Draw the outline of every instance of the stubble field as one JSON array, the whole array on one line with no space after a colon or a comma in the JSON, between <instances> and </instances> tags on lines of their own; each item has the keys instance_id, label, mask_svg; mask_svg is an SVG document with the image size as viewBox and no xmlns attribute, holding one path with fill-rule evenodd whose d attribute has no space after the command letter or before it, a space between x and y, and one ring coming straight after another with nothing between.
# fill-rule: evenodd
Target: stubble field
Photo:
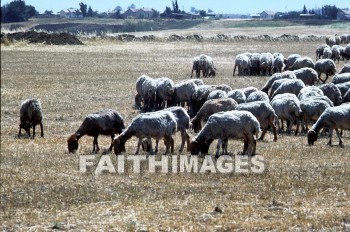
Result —
<instances>
[{"instance_id":1,"label":"stubble field","mask_svg":"<svg viewBox=\"0 0 350 232\"><path fill-rule=\"evenodd\" d=\"M350 141L348 131L344 136L344 148L326 146L327 138L323 137L312 148L307 145L306 135L279 135L277 142L273 142L272 132L268 132L264 142L257 142L257 153L263 157L266 169L262 174L252 174L189 173L177 174L149 173L147 165L142 165L140 174L132 173L130 166L124 174L104 174L97 176L91 170L87 173L79 173L79 155L92 155L92 137L82 137L78 154L68 154L66 140L69 135L75 132L87 114L106 108L115 109L121 113L127 125L140 112L134 108L135 82L140 75L145 74L155 78L165 76L172 78L176 83L190 77L192 57L202 53L212 56L218 69L217 77L202 80L208 84L227 84L234 88L253 86L260 88L268 78L264 76L232 76L234 55L244 52L280 52L286 56L294 52L315 59L315 50L319 42L189 42L122 42L106 40L87 41L81 46L61 46L31 45L21 42L8 46L1 45L1 206L0 210L1 230L45 231L50 229L108 231L189 231L274 230L279 231L292 230L350 230ZM29 97L39 98L43 109L45 138L17 138L20 102ZM243 146L242 141L229 141L229 152L234 156ZM137 140L133 139L127 142L126 155L135 153ZM110 137L99 137L99 144L103 151L109 146ZM262 28L250 33L262 34L273 33L273 29ZM308 27L294 29L290 34L307 33ZM180 147L180 137L177 133L175 137L175 148ZM326 35L335 31L320 30L320 34ZM117 164L115 154L109 154L113 163ZM345 65L342 61L337 65L338 69ZM209 154L214 155L214 143ZM165 150L161 145L160 154ZM191 137L196 135L190 131ZM335 136L333 142L337 144Z\"/></svg>"}]
</instances>

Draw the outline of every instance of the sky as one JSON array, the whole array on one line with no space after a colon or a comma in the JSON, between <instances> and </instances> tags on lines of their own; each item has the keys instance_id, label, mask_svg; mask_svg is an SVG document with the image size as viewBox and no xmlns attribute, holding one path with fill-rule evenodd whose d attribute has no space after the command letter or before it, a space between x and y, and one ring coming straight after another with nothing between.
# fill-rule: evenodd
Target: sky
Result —
<instances>
[{"instance_id":1,"label":"sky","mask_svg":"<svg viewBox=\"0 0 350 232\"><path fill-rule=\"evenodd\" d=\"M249 13L252 14L259 13L265 10L285 12L294 10L301 11L305 5L307 9L318 8L324 5L334 5L340 8L350 8L350 0L272 0L215 0L177 0L179 8L188 12L193 7L199 10L206 10L210 9L217 13L234 13L245 14ZM112 11L117 6L121 6L124 10L133 3L138 8L152 8L160 12L164 11L166 6L172 7L172 0L123 0L119 1L113 0L24 0L26 4L34 6L41 14L46 10L51 10L54 12L58 12L64 9L71 8L79 8L79 3L82 2L95 11L102 12ZM11 2L13 0L2 0L1 5Z\"/></svg>"}]
</instances>

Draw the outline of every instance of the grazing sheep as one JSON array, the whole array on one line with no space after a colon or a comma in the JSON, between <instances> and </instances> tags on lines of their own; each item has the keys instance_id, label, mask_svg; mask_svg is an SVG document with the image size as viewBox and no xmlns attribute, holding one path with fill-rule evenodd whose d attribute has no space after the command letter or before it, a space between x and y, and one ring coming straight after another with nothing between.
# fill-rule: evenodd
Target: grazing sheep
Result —
<instances>
[{"instance_id":1,"label":"grazing sheep","mask_svg":"<svg viewBox=\"0 0 350 232\"><path fill-rule=\"evenodd\" d=\"M260 64L260 71L262 75L266 75L271 74L272 63L273 59L273 55L270 53L261 53L259 62Z\"/></svg>"},{"instance_id":2,"label":"grazing sheep","mask_svg":"<svg viewBox=\"0 0 350 232\"><path fill-rule=\"evenodd\" d=\"M207 100L200 109L196 115L191 121L192 127L193 130L197 133L201 130L202 126L201 125L201 121L207 121L208 118L213 114L222 111L229 111L234 110L237 105L236 101L230 98L225 98L227 99L217 99Z\"/></svg>"},{"instance_id":3,"label":"grazing sheep","mask_svg":"<svg viewBox=\"0 0 350 232\"><path fill-rule=\"evenodd\" d=\"M200 58L201 57L198 56L194 57L192 61L192 65L191 78L193 77L193 71L197 72L196 73L196 77L199 78L200 76L200 71L199 66Z\"/></svg>"},{"instance_id":4,"label":"grazing sheep","mask_svg":"<svg viewBox=\"0 0 350 232\"><path fill-rule=\"evenodd\" d=\"M315 69L318 74L318 77L324 84L327 80L329 75L334 75L336 72L336 66L333 60L329 59L321 59L317 61L316 61L315 65ZM326 75L326 79L324 80L321 79L321 73L325 73Z\"/></svg>"},{"instance_id":5,"label":"grazing sheep","mask_svg":"<svg viewBox=\"0 0 350 232\"><path fill-rule=\"evenodd\" d=\"M27 99L21 103L20 112L20 117L19 132L18 136L21 136L21 131L22 127L25 130L29 137L30 137L30 128L33 127L33 140L35 137L35 129L36 125L40 124L41 133L41 137L44 137L43 124L42 125L43 115L41 105L39 101L35 99L29 98L31 99Z\"/></svg>"},{"instance_id":6,"label":"grazing sheep","mask_svg":"<svg viewBox=\"0 0 350 232\"><path fill-rule=\"evenodd\" d=\"M170 148L172 154L174 151L174 141L172 136L177 130L177 123L174 114L169 111L163 110L149 113L144 113L140 114L134 118L130 124L113 142L114 151L116 155L120 154L123 151L125 151L125 144L131 137L136 136L138 139L138 144L137 149L135 154L138 154L140 147L142 143L142 139L146 138L147 142L152 149L152 143L151 138L158 140L163 139L165 144L166 148L165 154L167 154Z\"/></svg>"},{"instance_id":7,"label":"grazing sheep","mask_svg":"<svg viewBox=\"0 0 350 232\"><path fill-rule=\"evenodd\" d=\"M282 94L278 95L271 101L271 105L275 111L276 114L281 121L282 127L278 122L279 131L283 130L283 121L286 120L289 125L287 129L287 133L290 133L292 125L295 123L297 124L297 127L295 131L295 135L297 135L299 128L300 123L300 119L302 112L300 107L300 103L296 96L292 94Z\"/></svg>"},{"instance_id":8,"label":"grazing sheep","mask_svg":"<svg viewBox=\"0 0 350 232\"><path fill-rule=\"evenodd\" d=\"M237 67L238 67L238 75L243 75L245 74L250 75L251 63L251 61L247 54L240 54L238 55L237 55L235 59L235 63L233 71L233 76L235 76L235 72Z\"/></svg>"},{"instance_id":9,"label":"grazing sheep","mask_svg":"<svg viewBox=\"0 0 350 232\"><path fill-rule=\"evenodd\" d=\"M214 76L216 75L216 69L213 60L210 56L203 54L199 56L199 70L202 70L203 76L203 77Z\"/></svg>"},{"instance_id":10,"label":"grazing sheep","mask_svg":"<svg viewBox=\"0 0 350 232\"><path fill-rule=\"evenodd\" d=\"M272 85L274 81L281 79L296 79L296 77L293 71L285 71L281 73L276 73L272 75L261 89L262 92L268 93L268 92Z\"/></svg>"},{"instance_id":11,"label":"grazing sheep","mask_svg":"<svg viewBox=\"0 0 350 232\"><path fill-rule=\"evenodd\" d=\"M267 94L264 92L259 90L259 91L254 92L249 95L246 100L247 104L249 102L260 101L264 101L269 102L269 98Z\"/></svg>"},{"instance_id":12,"label":"grazing sheep","mask_svg":"<svg viewBox=\"0 0 350 232\"><path fill-rule=\"evenodd\" d=\"M225 91L216 89L216 90L211 91L208 96L207 99L207 100L216 99L227 98L227 95Z\"/></svg>"},{"instance_id":13,"label":"grazing sheep","mask_svg":"<svg viewBox=\"0 0 350 232\"><path fill-rule=\"evenodd\" d=\"M336 84L336 86L340 91L342 95L343 98L345 94L350 88L350 81L348 82L347 82Z\"/></svg>"},{"instance_id":14,"label":"grazing sheep","mask_svg":"<svg viewBox=\"0 0 350 232\"><path fill-rule=\"evenodd\" d=\"M284 65L284 56L281 54L277 55L279 54L274 54L274 58L272 64L272 73L277 73L275 72L281 73L283 69Z\"/></svg>"},{"instance_id":15,"label":"grazing sheep","mask_svg":"<svg viewBox=\"0 0 350 232\"><path fill-rule=\"evenodd\" d=\"M332 60L336 61L337 60L338 60L338 64L339 64L340 56L340 47L342 47L338 45L334 45L334 47L333 45L331 49L332 53L332 57L331 55Z\"/></svg>"},{"instance_id":16,"label":"grazing sheep","mask_svg":"<svg viewBox=\"0 0 350 232\"><path fill-rule=\"evenodd\" d=\"M253 75L259 75L260 73L260 55L262 54L258 53L252 53L251 56L251 69L250 73Z\"/></svg>"},{"instance_id":17,"label":"grazing sheep","mask_svg":"<svg viewBox=\"0 0 350 232\"><path fill-rule=\"evenodd\" d=\"M93 144L93 151L99 152L98 139L98 135L110 135L113 142L115 134L120 134L123 130L125 128L123 119L120 114L116 111L112 109L104 109L104 110L90 114L86 117L81 125L76 132L67 139L69 153L74 152L78 149L78 141L82 136L86 135L94 137ZM112 148L112 144L109 148L110 152Z\"/></svg>"},{"instance_id":18,"label":"grazing sheep","mask_svg":"<svg viewBox=\"0 0 350 232\"><path fill-rule=\"evenodd\" d=\"M190 137L186 131L186 130L190 128L190 117L184 108L177 106L176 106L168 108L162 110L164 111L168 111L172 112L176 120L177 125L177 129L176 132L180 131L181 135L181 140L182 138L181 145L179 150L180 154L182 152L184 148L185 142L187 143L187 150L189 153L189 149ZM148 144L146 139L146 141L147 149L143 150L150 151L151 149L151 144ZM157 139L156 143L156 147L155 152L159 151L158 150L158 143L159 141Z\"/></svg>"},{"instance_id":19,"label":"grazing sheep","mask_svg":"<svg viewBox=\"0 0 350 232\"><path fill-rule=\"evenodd\" d=\"M162 109L166 107L169 107L168 101L171 101L174 93L174 83L170 78L166 77L156 78L155 80L157 88L156 91L156 109Z\"/></svg>"},{"instance_id":20,"label":"grazing sheep","mask_svg":"<svg viewBox=\"0 0 350 232\"><path fill-rule=\"evenodd\" d=\"M305 85L310 85L310 86L315 84L318 80L318 75L316 71L312 68L305 67L305 68L298 69L293 71L297 79L299 79L303 81Z\"/></svg>"},{"instance_id":21,"label":"grazing sheep","mask_svg":"<svg viewBox=\"0 0 350 232\"><path fill-rule=\"evenodd\" d=\"M334 106L337 106L341 104L342 102L342 95L340 91L336 85L332 83L327 83L320 86L318 87L321 89L325 96L326 96L333 102Z\"/></svg>"},{"instance_id":22,"label":"grazing sheep","mask_svg":"<svg viewBox=\"0 0 350 232\"><path fill-rule=\"evenodd\" d=\"M304 82L298 79L290 79L286 80L275 90L271 96L272 99L275 95L286 93L291 93L297 95L298 95L301 89L305 87L305 86Z\"/></svg>"},{"instance_id":23,"label":"grazing sheep","mask_svg":"<svg viewBox=\"0 0 350 232\"><path fill-rule=\"evenodd\" d=\"M332 57L332 51L330 47L325 47L323 51L323 55L322 58L325 59L331 59Z\"/></svg>"},{"instance_id":24,"label":"grazing sheep","mask_svg":"<svg viewBox=\"0 0 350 232\"><path fill-rule=\"evenodd\" d=\"M281 79L274 81L272 85L268 96L269 98L270 99L271 99L273 94L279 87L279 86L283 83L288 79Z\"/></svg>"},{"instance_id":25,"label":"grazing sheep","mask_svg":"<svg viewBox=\"0 0 350 232\"><path fill-rule=\"evenodd\" d=\"M338 84L348 82L350 81L350 73L343 73L339 74L340 73L336 74L333 77L331 82L335 84Z\"/></svg>"},{"instance_id":26,"label":"grazing sheep","mask_svg":"<svg viewBox=\"0 0 350 232\"><path fill-rule=\"evenodd\" d=\"M340 45L341 41L341 40L340 36L336 35L335 34L335 38L334 36L336 43L336 45Z\"/></svg>"},{"instance_id":27,"label":"grazing sheep","mask_svg":"<svg viewBox=\"0 0 350 232\"><path fill-rule=\"evenodd\" d=\"M320 59L323 55L324 50L326 47L331 48L326 44L322 44L324 45L319 45L316 50L316 60Z\"/></svg>"},{"instance_id":28,"label":"grazing sheep","mask_svg":"<svg viewBox=\"0 0 350 232\"><path fill-rule=\"evenodd\" d=\"M226 148L227 146L228 139L243 139L244 141L243 155L255 155L256 151L256 138L260 130L260 126L259 122L254 115L247 111L229 111L223 112L216 113L210 116L207 122L203 128L198 134L197 136L193 138L190 144L191 155L196 155L200 152L203 154L207 154L210 146L213 140L217 139L224 142ZM217 146L216 157L218 157L220 148L221 147Z\"/></svg>"},{"instance_id":29,"label":"grazing sheep","mask_svg":"<svg viewBox=\"0 0 350 232\"><path fill-rule=\"evenodd\" d=\"M302 57L298 54L292 54L290 55L289 55L287 59L284 60L285 66L284 72L285 71L286 71L290 69L290 68L294 63L297 59L301 58Z\"/></svg>"},{"instance_id":30,"label":"grazing sheep","mask_svg":"<svg viewBox=\"0 0 350 232\"><path fill-rule=\"evenodd\" d=\"M135 105L139 108L143 107L142 106L142 100L143 102L142 95L142 85L144 81L148 80L152 80L152 78L146 75L142 75L137 79L136 84L136 89L137 93L135 97Z\"/></svg>"},{"instance_id":31,"label":"grazing sheep","mask_svg":"<svg viewBox=\"0 0 350 232\"><path fill-rule=\"evenodd\" d=\"M301 100L307 99L307 98L311 97L320 96L324 96L324 94L322 90L315 86L307 86L300 90L300 91L298 95L298 99Z\"/></svg>"},{"instance_id":32,"label":"grazing sheep","mask_svg":"<svg viewBox=\"0 0 350 232\"><path fill-rule=\"evenodd\" d=\"M192 114L192 98L195 93L196 93L196 89L199 87L192 81L189 81L185 82L181 82L177 84L174 85L174 92L172 101L171 106L174 106L179 105L183 107L184 107L186 102L188 110L188 111L191 116Z\"/></svg>"},{"instance_id":33,"label":"grazing sheep","mask_svg":"<svg viewBox=\"0 0 350 232\"><path fill-rule=\"evenodd\" d=\"M300 107L303 113L302 114L301 118L303 131L306 132L308 129L308 123L311 122L316 122L319 117L324 111L326 109L331 106L328 102L321 99L310 97L311 98L304 99L300 101Z\"/></svg>"},{"instance_id":34,"label":"grazing sheep","mask_svg":"<svg viewBox=\"0 0 350 232\"><path fill-rule=\"evenodd\" d=\"M342 43L347 44L349 42L347 38L348 35L346 34L344 34L340 36L341 40L342 41L340 41L342 45Z\"/></svg>"},{"instance_id":35,"label":"grazing sheep","mask_svg":"<svg viewBox=\"0 0 350 232\"><path fill-rule=\"evenodd\" d=\"M204 85L204 83L202 79L198 78L194 78L192 79L188 79L182 80L178 83L185 83L183 82L193 81L197 86Z\"/></svg>"},{"instance_id":36,"label":"grazing sheep","mask_svg":"<svg viewBox=\"0 0 350 232\"><path fill-rule=\"evenodd\" d=\"M289 67L289 70L295 70L308 67L309 68L310 68L314 69L314 65L315 65L313 61L310 57L301 57L297 59L296 59L294 63Z\"/></svg>"},{"instance_id":37,"label":"grazing sheep","mask_svg":"<svg viewBox=\"0 0 350 232\"><path fill-rule=\"evenodd\" d=\"M243 91L239 89L234 89L236 90L233 90L227 93L227 97L232 99L236 101L238 104L245 103L246 101L246 97Z\"/></svg>"},{"instance_id":38,"label":"grazing sheep","mask_svg":"<svg viewBox=\"0 0 350 232\"><path fill-rule=\"evenodd\" d=\"M259 90L255 87L247 87L245 88L241 88L241 89L245 95L246 97L247 99L251 93L258 91Z\"/></svg>"},{"instance_id":39,"label":"grazing sheep","mask_svg":"<svg viewBox=\"0 0 350 232\"><path fill-rule=\"evenodd\" d=\"M262 129L262 133L259 139L259 140L263 140L268 128L271 127L273 131L274 135L274 141L277 141L277 130L276 128L278 124L278 118L274 110L270 104L268 102L264 101L256 101L254 102L244 103L237 106L236 106L235 110L245 110L251 112L258 120Z\"/></svg>"},{"instance_id":40,"label":"grazing sheep","mask_svg":"<svg viewBox=\"0 0 350 232\"><path fill-rule=\"evenodd\" d=\"M154 79L153 78L149 78L149 79L144 80L141 87L142 95L141 94L144 104L143 110L147 112L149 111L153 111L155 106L157 93L157 85Z\"/></svg>"},{"instance_id":41,"label":"grazing sheep","mask_svg":"<svg viewBox=\"0 0 350 232\"><path fill-rule=\"evenodd\" d=\"M330 36L326 37L326 44L330 46L331 48L332 46L337 44L336 41L335 36Z\"/></svg>"},{"instance_id":42,"label":"grazing sheep","mask_svg":"<svg viewBox=\"0 0 350 232\"><path fill-rule=\"evenodd\" d=\"M200 87L199 85L195 92L192 96L192 114L189 115L192 117L197 114L198 111L206 101L208 96L211 91L215 90L215 86L213 85L201 85Z\"/></svg>"},{"instance_id":43,"label":"grazing sheep","mask_svg":"<svg viewBox=\"0 0 350 232\"><path fill-rule=\"evenodd\" d=\"M338 74L346 73L350 73L350 64L345 64L339 72Z\"/></svg>"},{"instance_id":44,"label":"grazing sheep","mask_svg":"<svg viewBox=\"0 0 350 232\"><path fill-rule=\"evenodd\" d=\"M321 115L308 133L308 143L310 146L314 144L315 141L317 141L317 137L319 132L322 128L328 128L330 133L329 134L329 140L328 145L332 146L332 141L333 129L335 129L338 137L339 139L339 145L343 147L343 143L340 136L338 129L349 130L350 128L350 104L344 104L344 105L332 107L327 108Z\"/></svg>"},{"instance_id":45,"label":"grazing sheep","mask_svg":"<svg viewBox=\"0 0 350 232\"><path fill-rule=\"evenodd\" d=\"M348 56L346 57L350 57L350 44L347 44L345 48L345 54Z\"/></svg>"}]
</instances>

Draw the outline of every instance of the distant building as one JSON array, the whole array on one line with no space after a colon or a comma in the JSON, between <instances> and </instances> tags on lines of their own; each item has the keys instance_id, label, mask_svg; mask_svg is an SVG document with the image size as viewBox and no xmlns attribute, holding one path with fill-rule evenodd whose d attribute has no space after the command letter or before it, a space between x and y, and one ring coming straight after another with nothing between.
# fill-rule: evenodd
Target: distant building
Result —
<instances>
[{"instance_id":1,"label":"distant building","mask_svg":"<svg viewBox=\"0 0 350 232\"><path fill-rule=\"evenodd\" d=\"M63 18L81 18L83 17L79 9L73 8L68 8L70 9L62 10L60 12L60 17Z\"/></svg>"},{"instance_id":2,"label":"distant building","mask_svg":"<svg viewBox=\"0 0 350 232\"><path fill-rule=\"evenodd\" d=\"M154 11L151 9L147 8L133 9L135 8L130 8L124 12L124 17L127 18L150 18L154 15Z\"/></svg>"},{"instance_id":3,"label":"distant building","mask_svg":"<svg viewBox=\"0 0 350 232\"><path fill-rule=\"evenodd\" d=\"M277 12L271 11L264 11L260 13L260 18L265 19L274 19Z\"/></svg>"},{"instance_id":4,"label":"distant building","mask_svg":"<svg viewBox=\"0 0 350 232\"><path fill-rule=\"evenodd\" d=\"M339 10L337 14L337 20L350 20L350 10Z\"/></svg>"}]
</instances>

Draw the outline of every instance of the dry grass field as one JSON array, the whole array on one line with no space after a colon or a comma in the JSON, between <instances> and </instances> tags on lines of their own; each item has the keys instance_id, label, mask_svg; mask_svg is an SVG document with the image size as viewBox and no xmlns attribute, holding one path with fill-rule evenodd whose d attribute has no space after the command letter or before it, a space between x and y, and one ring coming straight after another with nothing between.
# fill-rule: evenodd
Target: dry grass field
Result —
<instances>
[{"instance_id":1,"label":"dry grass field","mask_svg":"<svg viewBox=\"0 0 350 232\"><path fill-rule=\"evenodd\" d=\"M260 88L268 78L264 76L232 76L233 56L243 52L280 52L287 56L292 53L297 53L315 58L315 50L319 42L238 42L233 43L217 42L125 42L105 40L86 40L82 46L65 46L29 45L24 42L18 42L9 46L1 45L1 171L0 184L1 194L0 217L0 229L7 231L44 231L54 229L80 231L247 231L302 231L307 230L350 231L350 135L348 131L344 135L344 148L326 146L327 138L323 137L312 148L307 145L306 135L279 135L277 142L272 142L272 133L268 132L264 142L257 142L257 153L263 157L266 169L262 174L183 173L177 174L149 173L147 165L142 165L140 174L133 173L129 165L125 174L104 174L96 176L92 169L87 173L79 173L79 155L92 154L92 137L82 137L78 154L68 154L66 138L75 132L87 114L106 108L113 108L120 112L127 125L139 112L134 108L135 82L142 73L154 77L168 76L176 82L190 77L192 57L201 53L212 55L218 69L218 77L203 79L208 84L227 84L234 88L253 86ZM20 102L29 97L39 98L43 106L45 138L17 138ZM344 32L342 30L323 27L318 30L307 26L278 29L269 28L239 29L223 32L235 34L308 34L324 35ZM242 149L243 143L239 141L230 141L229 150L233 156ZM137 140L133 139L126 144L127 155L135 153ZM109 146L110 138L101 136L98 141L103 151ZM201 29L197 34L214 33L219 31ZM175 137L175 148L181 144L178 133ZM159 32L159 36L169 33L187 33L178 31ZM114 154L109 154L115 165L117 160ZM214 155L215 144L210 147L210 154ZM340 68L345 64L342 60L336 67ZM165 150L161 145L160 154ZM338 144L335 136L333 142Z\"/></svg>"}]
</instances>

